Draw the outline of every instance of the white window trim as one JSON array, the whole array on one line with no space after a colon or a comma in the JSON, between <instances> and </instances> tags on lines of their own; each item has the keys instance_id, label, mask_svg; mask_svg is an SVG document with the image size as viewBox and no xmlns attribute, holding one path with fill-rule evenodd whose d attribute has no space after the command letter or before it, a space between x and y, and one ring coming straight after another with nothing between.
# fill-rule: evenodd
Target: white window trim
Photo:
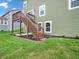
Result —
<instances>
[{"instance_id":1,"label":"white window trim","mask_svg":"<svg viewBox=\"0 0 79 59\"><path fill-rule=\"evenodd\" d=\"M71 0L68 0L68 9L70 10L74 9L79 8L79 6L73 7L71 7Z\"/></svg>"},{"instance_id":2,"label":"white window trim","mask_svg":"<svg viewBox=\"0 0 79 59\"><path fill-rule=\"evenodd\" d=\"M39 7L39 17L45 16L46 14L46 8L45 4L41 5ZM44 14L42 15L40 15L40 11L42 11L40 9L43 5L44 7Z\"/></svg>"},{"instance_id":3,"label":"white window trim","mask_svg":"<svg viewBox=\"0 0 79 59\"><path fill-rule=\"evenodd\" d=\"M27 5L27 1L24 1L23 3L23 7L26 7Z\"/></svg>"},{"instance_id":4,"label":"white window trim","mask_svg":"<svg viewBox=\"0 0 79 59\"><path fill-rule=\"evenodd\" d=\"M24 1L23 4L27 4L27 1Z\"/></svg>"},{"instance_id":5,"label":"white window trim","mask_svg":"<svg viewBox=\"0 0 79 59\"><path fill-rule=\"evenodd\" d=\"M44 24L44 33L52 33L52 21L45 21ZM46 31L46 23L50 23L50 31Z\"/></svg>"},{"instance_id":6,"label":"white window trim","mask_svg":"<svg viewBox=\"0 0 79 59\"><path fill-rule=\"evenodd\" d=\"M43 22L38 22L38 24L41 23L42 28L43 26Z\"/></svg>"},{"instance_id":7,"label":"white window trim","mask_svg":"<svg viewBox=\"0 0 79 59\"><path fill-rule=\"evenodd\" d=\"M43 27L43 22L38 22L38 24L41 23L41 27ZM42 29L41 30L42 32Z\"/></svg>"}]
</instances>

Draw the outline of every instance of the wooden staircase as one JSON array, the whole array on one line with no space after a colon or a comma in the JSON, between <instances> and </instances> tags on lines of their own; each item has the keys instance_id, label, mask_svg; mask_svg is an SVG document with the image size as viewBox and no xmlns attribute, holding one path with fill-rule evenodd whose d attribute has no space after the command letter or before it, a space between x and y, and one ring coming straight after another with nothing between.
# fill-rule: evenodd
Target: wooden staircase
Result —
<instances>
[{"instance_id":1,"label":"wooden staircase","mask_svg":"<svg viewBox=\"0 0 79 59\"><path fill-rule=\"evenodd\" d=\"M31 31L34 36L39 40L43 39L44 38L45 38L43 30L43 28L39 25L38 24L35 20L30 17L31 16L33 15L27 14L26 16L20 11L18 12L16 12L16 13L12 15L12 19L15 20L19 20L23 22L28 28L28 31ZM41 31L38 30L41 29Z\"/></svg>"}]
</instances>

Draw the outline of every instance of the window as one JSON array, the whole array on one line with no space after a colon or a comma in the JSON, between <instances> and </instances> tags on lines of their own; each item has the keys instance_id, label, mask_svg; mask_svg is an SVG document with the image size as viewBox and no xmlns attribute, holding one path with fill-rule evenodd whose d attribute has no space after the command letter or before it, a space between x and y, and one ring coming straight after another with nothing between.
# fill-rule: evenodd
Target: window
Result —
<instances>
[{"instance_id":1,"label":"window","mask_svg":"<svg viewBox=\"0 0 79 59\"><path fill-rule=\"evenodd\" d=\"M27 12L28 13L34 15L34 10L33 9Z\"/></svg>"},{"instance_id":2,"label":"window","mask_svg":"<svg viewBox=\"0 0 79 59\"><path fill-rule=\"evenodd\" d=\"M8 21L6 20L0 20L0 25L8 25Z\"/></svg>"},{"instance_id":3,"label":"window","mask_svg":"<svg viewBox=\"0 0 79 59\"><path fill-rule=\"evenodd\" d=\"M39 16L42 17L40 16L45 16L45 4L40 6L39 7Z\"/></svg>"},{"instance_id":4,"label":"window","mask_svg":"<svg viewBox=\"0 0 79 59\"><path fill-rule=\"evenodd\" d=\"M52 33L52 21L45 21L44 24L44 32L47 33Z\"/></svg>"},{"instance_id":5,"label":"window","mask_svg":"<svg viewBox=\"0 0 79 59\"><path fill-rule=\"evenodd\" d=\"M69 0L69 9L72 9L79 8L79 0Z\"/></svg>"},{"instance_id":6,"label":"window","mask_svg":"<svg viewBox=\"0 0 79 59\"><path fill-rule=\"evenodd\" d=\"M1 24L3 24L3 20L1 20Z\"/></svg>"},{"instance_id":7,"label":"window","mask_svg":"<svg viewBox=\"0 0 79 59\"><path fill-rule=\"evenodd\" d=\"M26 9L27 9L27 1L24 1L23 4L23 8Z\"/></svg>"},{"instance_id":8,"label":"window","mask_svg":"<svg viewBox=\"0 0 79 59\"><path fill-rule=\"evenodd\" d=\"M7 20L5 20L4 24L7 24Z\"/></svg>"},{"instance_id":9,"label":"window","mask_svg":"<svg viewBox=\"0 0 79 59\"><path fill-rule=\"evenodd\" d=\"M24 7L27 6L27 1L24 1L23 4Z\"/></svg>"},{"instance_id":10,"label":"window","mask_svg":"<svg viewBox=\"0 0 79 59\"><path fill-rule=\"evenodd\" d=\"M38 25L42 27L43 27L43 23L42 22L38 22ZM42 31L41 27L40 29L39 27L39 31Z\"/></svg>"}]
</instances>

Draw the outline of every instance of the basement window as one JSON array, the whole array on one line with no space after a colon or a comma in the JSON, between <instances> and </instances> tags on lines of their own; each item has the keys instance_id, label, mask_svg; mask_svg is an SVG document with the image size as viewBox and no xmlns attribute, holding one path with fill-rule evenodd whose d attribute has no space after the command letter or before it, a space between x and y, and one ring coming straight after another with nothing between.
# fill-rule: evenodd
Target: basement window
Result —
<instances>
[{"instance_id":1,"label":"basement window","mask_svg":"<svg viewBox=\"0 0 79 59\"><path fill-rule=\"evenodd\" d=\"M52 33L52 21L45 21L44 24L44 32L47 33Z\"/></svg>"},{"instance_id":2,"label":"basement window","mask_svg":"<svg viewBox=\"0 0 79 59\"><path fill-rule=\"evenodd\" d=\"M79 8L79 0L69 0L69 9L74 9Z\"/></svg>"},{"instance_id":3,"label":"basement window","mask_svg":"<svg viewBox=\"0 0 79 59\"><path fill-rule=\"evenodd\" d=\"M39 7L39 17L44 16L45 16L45 4L44 4L40 6Z\"/></svg>"}]
</instances>

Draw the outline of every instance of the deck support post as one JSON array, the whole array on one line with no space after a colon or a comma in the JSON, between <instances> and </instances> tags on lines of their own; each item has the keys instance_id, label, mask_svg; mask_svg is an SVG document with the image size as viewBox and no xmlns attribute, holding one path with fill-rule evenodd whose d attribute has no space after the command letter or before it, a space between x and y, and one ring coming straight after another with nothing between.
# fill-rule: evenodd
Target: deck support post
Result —
<instances>
[{"instance_id":1,"label":"deck support post","mask_svg":"<svg viewBox=\"0 0 79 59\"><path fill-rule=\"evenodd\" d=\"M12 36L14 33L14 21L12 19Z\"/></svg>"},{"instance_id":2,"label":"deck support post","mask_svg":"<svg viewBox=\"0 0 79 59\"><path fill-rule=\"evenodd\" d=\"M22 22L20 17L20 37L21 35L22 23L21 25Z\"/></svg>"}]
</instances>

